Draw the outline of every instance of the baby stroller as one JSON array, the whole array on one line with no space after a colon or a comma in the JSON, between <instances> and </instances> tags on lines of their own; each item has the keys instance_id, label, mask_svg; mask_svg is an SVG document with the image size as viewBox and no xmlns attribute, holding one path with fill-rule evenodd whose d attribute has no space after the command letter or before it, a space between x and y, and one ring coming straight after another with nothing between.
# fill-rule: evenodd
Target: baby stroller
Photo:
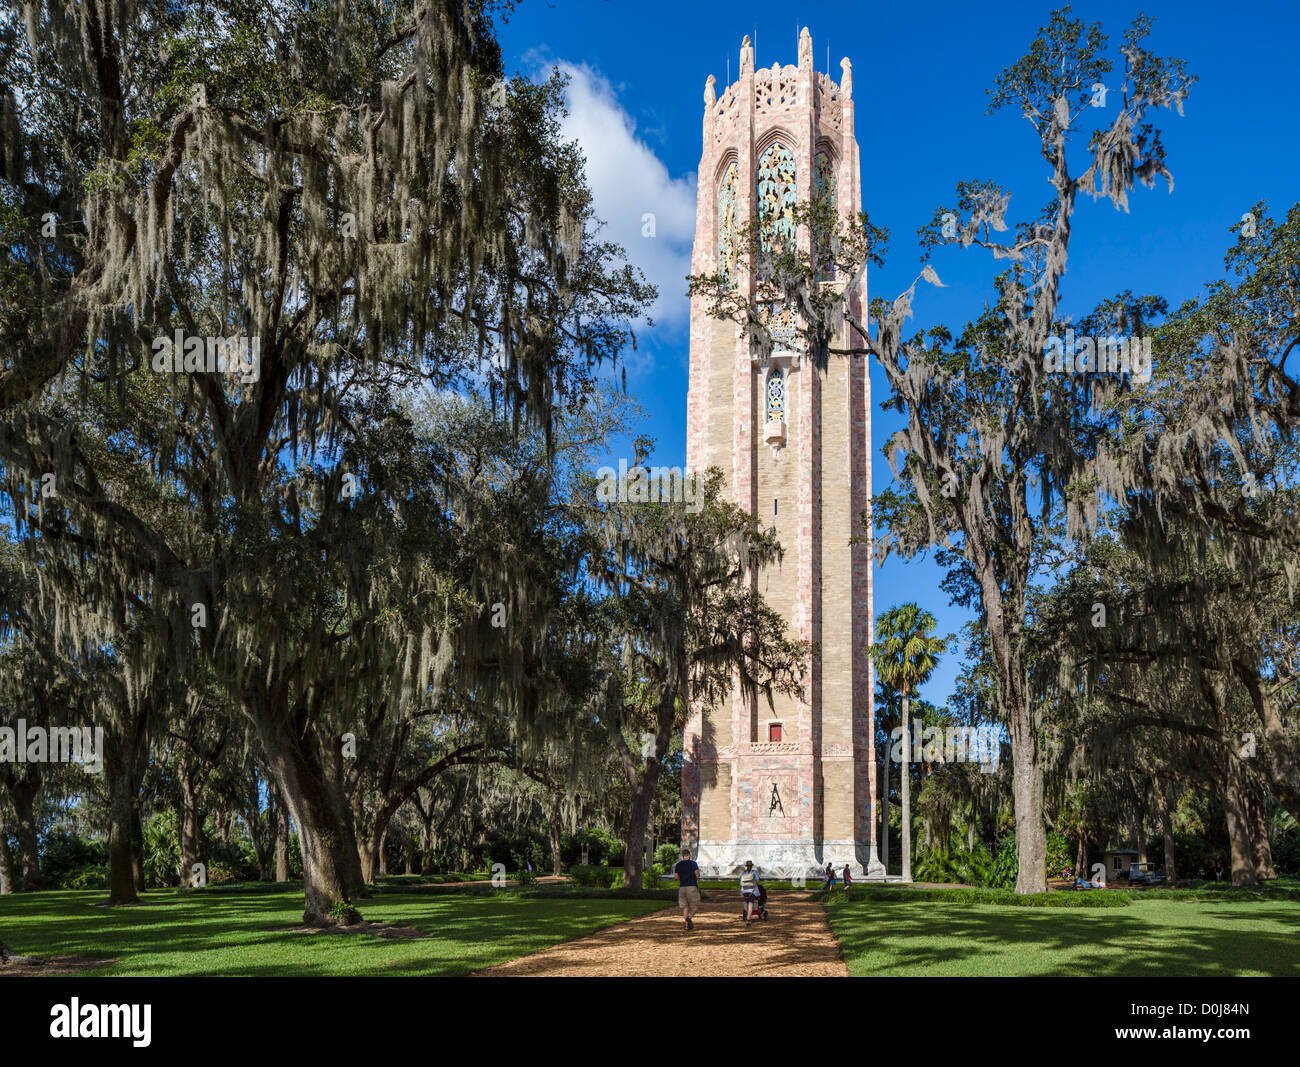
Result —
<instances>
[{"instance_id":1,"label":"baby stroller","mask_svg":"<svg viewBox=\"0 0 1300 1067\"><path fill-rule=\"evenodd\" d=\"M767 907L767 890L762 884L758 884L758 900L755 908L753 914L756 919L765 920L769 917ZM741 919L745 918L744 902L742 898Z\"/></svg>"}]
</instances>

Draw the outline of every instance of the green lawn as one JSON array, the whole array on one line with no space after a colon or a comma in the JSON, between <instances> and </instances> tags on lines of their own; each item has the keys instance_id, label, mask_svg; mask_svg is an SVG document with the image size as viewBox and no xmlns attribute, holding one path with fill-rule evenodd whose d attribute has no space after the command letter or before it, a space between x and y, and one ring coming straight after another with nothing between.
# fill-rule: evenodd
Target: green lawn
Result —
<instances>
[{"instance_id":1,"label":"green lawn","mask_svg":"<svg viewBox=\"0 0 1300 1067\"><path fill-rule=\"evenodd\" d=\"M117 964L81 974L126 976L251 975L420 975L453 976L518 957L669 905L669 900L572 897L556 894L385 891L358 903L365 918L407 924L432 936L398 942L364 934L303 934L271 929L302 922L301 886L251 887L231 886L186 893L176 890L150 890L141 906L106 908L102 891L57 891L0 896L0 926L7 944L17 952L44 956L65 955L119 959Z\"/></svg>"},{"instance_id":2,"label":"green lawn","mask_svg":"<svg viewBox=\"0 0 1300 1067\"><path fill-rule=\"evenodd\" d=\"M886 891L852 899L828 899L826 910L852 975L931 976L1110 976L1300 976L1300 899L1286 892L1270 899L1235 898L1231 892L1205 892L1198 900L1163 895L1157 891L1131 894L1131 906L1108 908L1033 908L919 899L914 895L892 900Z\"/></svg>"}]
</instances>

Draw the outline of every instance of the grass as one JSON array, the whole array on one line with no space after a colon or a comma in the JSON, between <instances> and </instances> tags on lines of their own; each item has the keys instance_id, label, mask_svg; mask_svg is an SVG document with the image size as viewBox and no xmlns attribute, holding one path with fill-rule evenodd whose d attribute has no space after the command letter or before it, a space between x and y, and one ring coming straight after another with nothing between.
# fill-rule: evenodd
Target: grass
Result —
<instances>
[{"instance_id":1,"label":"grass","mask_svg":"<svg viewBox=\"0 0 1300 1067\"><path fill-rule=\"evenodd\" d=\"M201 891L151 890L140 907L106 908L102 891L54 891L0 896L0 932L12 949L25 954L117 958L117 963L82 974L182 976L463 975L676 903L676 888L624 892L547 884L504 889L448 884L416 888L395 878L358 903L366 919L409 925L431 936L399 942L364 934L304 934L274 929L301 922L301 885L250 883L207 887ZM1093 975L1177 976L1300 975L1300 881L1287 879L1251 890L1210 883L1174 890L1063 892L1022 899L995 889L938 889L860 884L823 895L829 920L853 975L1018 976Z\"/></svg>"},{"instance_id":2,"label":"grass","mask_svg":"<svg viewBox=\"0 0 1300 1067\"><path fill-rule=\"evenodd\" d=\"M140 906L107 908L102 891L56 891L0 896L0 928L9 947L23 954L117 958L118 963L81 974L121 976L393 976L416 975L455 976L522 956L666 906L663 895L648 899L608 892L599 895L533 890L435 892L384 888L359 904L365 919L408 924L431 936L399 942L365 934L306 934L272 929L302 922L302 886L291 883L271 886L219 886L192 893L171 889L149 891Z\"/></svg>"},{"instance_id":3,"label":"grass","mask_svg":"<svg viewBox=\"0 0 1300 1067\"><path fill-rule=\"evenodd\" d=\"M1114 898L1121 906L1071 908L1010 906L942 896L956 891L859 887L826 899L826 913L853 976L1300 976L1300 892L1292 879L1265 889L1236 889L1221 885L1182 890L1117 891L1049 894L1069 898Z\"/></svg>"}]
</instances>

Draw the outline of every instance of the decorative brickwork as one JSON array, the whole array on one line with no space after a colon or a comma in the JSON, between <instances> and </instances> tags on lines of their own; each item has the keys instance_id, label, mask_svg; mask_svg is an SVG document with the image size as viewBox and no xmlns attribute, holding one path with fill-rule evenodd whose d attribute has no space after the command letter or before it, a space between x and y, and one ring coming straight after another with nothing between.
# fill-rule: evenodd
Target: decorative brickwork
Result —
<instances>
[{"instance_id":1,"label":"decorative brickwork","mask_svg":"<svg viewBox=\"0 0 1300 1067\"><path fill-rule=\"evenodd\" d=\"M717 708L692 707L685 730L682 836L708 874L733 874L750 858L768 876L817 873L828 862L850 865L856 877L882 878L875 842L874 690L867 650L872 638L870 542L850 546L870 499L870 389L866 360L835 358L824 369L799 356L799 335L793 309L765 308L778 340L775 352L753 352L733 322L711 319L704 296L696 296L691 309L688 410L688 467L721 467L733 500L774 527L785 550L784 561L753 577L770 604L788 619L792 633L817 644L805 664L803 700L779 696L750 707L737 689ZM767 239L793 240L807 254L812 236L792 226L790 208L811 195L828 198L844 221L861 212L859 158L854 129L850 63L842 60L840 84L813 70L811 37L802 31L797 64L756 70L749 38L742 43L738 79L718 96L711 76L706 85L693 273L725 271L729 283L753 297L756 267L739 254L733 237L760 212ZM849 297L856 315L866 305L865 285ZM768 741L772 723L781 723L780 741Z\"/></svg>"}]
</instances>

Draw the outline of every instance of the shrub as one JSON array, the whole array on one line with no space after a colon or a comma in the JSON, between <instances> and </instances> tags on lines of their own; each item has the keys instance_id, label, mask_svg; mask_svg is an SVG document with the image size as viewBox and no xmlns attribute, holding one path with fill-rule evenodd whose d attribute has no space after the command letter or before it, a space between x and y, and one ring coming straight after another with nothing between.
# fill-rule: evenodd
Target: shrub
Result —
<instances>
[{"instance_id":1,"label":"shrub","mask_svg":"<svg viewBox=\"0 0 1300 1067\"><path fill-rule=\"evenodd\" d=\"M143 862L146 884L151 887L165 887L179 885L179 841L178 820L175 811L168 808L153 813L143 827Z\"/></svg>"},{"instance_id":2,"label":"shrub","mask_svg":"<svg viewBox=\"0 0 1300 1067\"><path fill-rule=\"evenodd\" d=\"M949 853L930 852L923 857L916 869L915 876L918 881L946 883L959 883L977 886L987 885L993 861L987 849L978 843L974 851L957 849Z\"/></svg>"},{"instance_id":3,"label":"shrub","mask_svg":"<svg viewBox=\"0 0 1300 1067\"><path fill-rule=\"evenodd\" d=\"M106 890L109 884L109 867L105 864L90 864L73 871L61 871L47 878L47 888L75 890Z\"/></svg>"},{"instance_id":4,"label":"shrub","mask_svg":"<svg viewBox=\"0 0 1300 1067\"><path fill-rule=\"evenodd\" d=\"M572 835L564 835L561 840L561 859L566 864L578 864L581 859L581 851L584 844L588 847L588 864L622 863L623 843L609 834L599 829L586 829Z\"/></svg>"},{"instance_id":5,"label":"shrub","mask_svg":"<svg viewBox=\"0 0 1300 1067\"><path fill-rule=\"evenodd\" d=\"M360 913L351 903L344 901L334 901L328 909L328 915L337 922L350 925L363 921Z\"/></svg>"},{"instance_id":6,"label":"shrub","mask_svg":"<svg viewBox=\"0 0 1300 1067\"><path fill-rule=\"evenodd\" d=\"M200 857L208 865L210 882L212 880L211 871L214 865L224 868L231 873L232 880L241 881L256 881L260 876L261 871L252 842L246 838L241 836L233 839L228 843L217 839L207 839L204 844L204 855Z\"/></svg>"},{"instance_id":7,"label":"shrub","mask_svg":"<svg viewBox=\"0 0 1300 1067\"><path fill-rule=\"evenodd\" d=\"M207 883L212 884L220 884L233 882L238 880L236 873L230 866L218 860L206 863Z\"/></svg>"},{"instance_id":8,"label":"shrub","mask_svg":"<svg viewBox=\"0 0 1300 1067\"><path fill-rule=\"evenodd\" d=\"M1018 865L1015 836L1013 832L999 837L993 859L983 883L986 887L1000 889L1014 889L1017 879Z\"/></svg>"},{"instance_id":9,"label":"shrub","mask_svg":"<svg viewBox=\"0 0 1300 1067\"><path fill-rule=\"evenodd\" d=\"M1300 827L1293 826L1274 837L1272 843L1272 855L1277 873L1284 875L1300 875Z\"/></svg>"},{"instance_id":10,"label":"shrub","mask_svg":"<svg viewBox=\"0 0 1300 1067\"><path fill-rule=\"evenodd\" d=\"M659 845L655 851L654 862L659 865L666 871L670 870L680 858L680 845L665 843Z\"/></svg>"},{"instance_id":11,"label":"shrub","mask_svg":"<svg viewBox=\"0 0 1300 1067\"><path fill-rule=\"evenodd\" d=\"M1223 862L1226 852L1204 837L1181 830L1174 830L1174 836L1176 872L1181 879L1204 877L1213 880L1213 872L1216 862ZM1230 863L1223 863L1225 873L1230 870ZM1163 857L1163 844L1158 855ZM1275 848L1274 857L1276 863L1277 853Z\"/></svg>"},{"instance_id":12,"label":"shrub","mask_svg":"<svg viewBox=\"0 0 1300 1067\"><path fill-rule=\"evenodd\" d=\"M1047 834L1047 855L1046 868L1047 876L1051 878L1063 876L1064 872L1072 867L1072 851L1068 840L1061 832L1053 831Z\"/></svg>"},{"instance_id":13,"label":"shrub","mask_svg":"<svg viewBox=\"0 0 1300 1067\"><path fill-rule=\"evenodd\" d=\"M1133 894L1127 892L1104 890L1079 892L1059 891L1019 895L1009 890L980 888L933 889L854 885L846 892L825 892L819 896L829 905L870 900L873 907L882 902L896 902L919 901L976 904L992 904L1016 907L1077 908L1113 908L1130 906Z\"/></svg>"},{"instance_id":14,"label":"shrub","mask_svg":"<svg viewBox=\"0 0 1300 1067\"><path fill-rule=\"evenodd\" d=\"M651 865L648 869L644 869L642 873L642 887L645 889L653 889L661 886L660 878L665 873L663 868L660 864L656 863Z\"/></svg>"},{"instance_id":15,"label":"shrub","mask_svg":"<svg viewBox=\"0 0 1300 1067\"><path fill-rule=\"evenodd\" d=\"M615 876L616 872L610 868L602 865L588 864L575 864L570 867L567 872L574 884L583 887L611 888L614 884Z\"/></svg>"},{"instance_id":16,"label":"shrub","mask_svg":"<svg viewBox=\"0 0 1300 1067\"><path fill-rule=\"evenodd\" d=\"M520 867L516 873L515 878L519 886L525 886L537 883L537 875L535 871L531 871L524 867Z\"/></svg>"},{"instance_id":17,"label":"shrub","mask_svg":"<svg viewBox=\"0 0 1300 1067\"><path fill-rule=\"evenodd\" d=\"M41 853L41 866L49 884L53 887L55 880L61 875L75 872L89 865L101 865L107 863L106 843L102 840L83 837L65 828L49 829L44 838Z\"/></svg>"}]
</instances>

